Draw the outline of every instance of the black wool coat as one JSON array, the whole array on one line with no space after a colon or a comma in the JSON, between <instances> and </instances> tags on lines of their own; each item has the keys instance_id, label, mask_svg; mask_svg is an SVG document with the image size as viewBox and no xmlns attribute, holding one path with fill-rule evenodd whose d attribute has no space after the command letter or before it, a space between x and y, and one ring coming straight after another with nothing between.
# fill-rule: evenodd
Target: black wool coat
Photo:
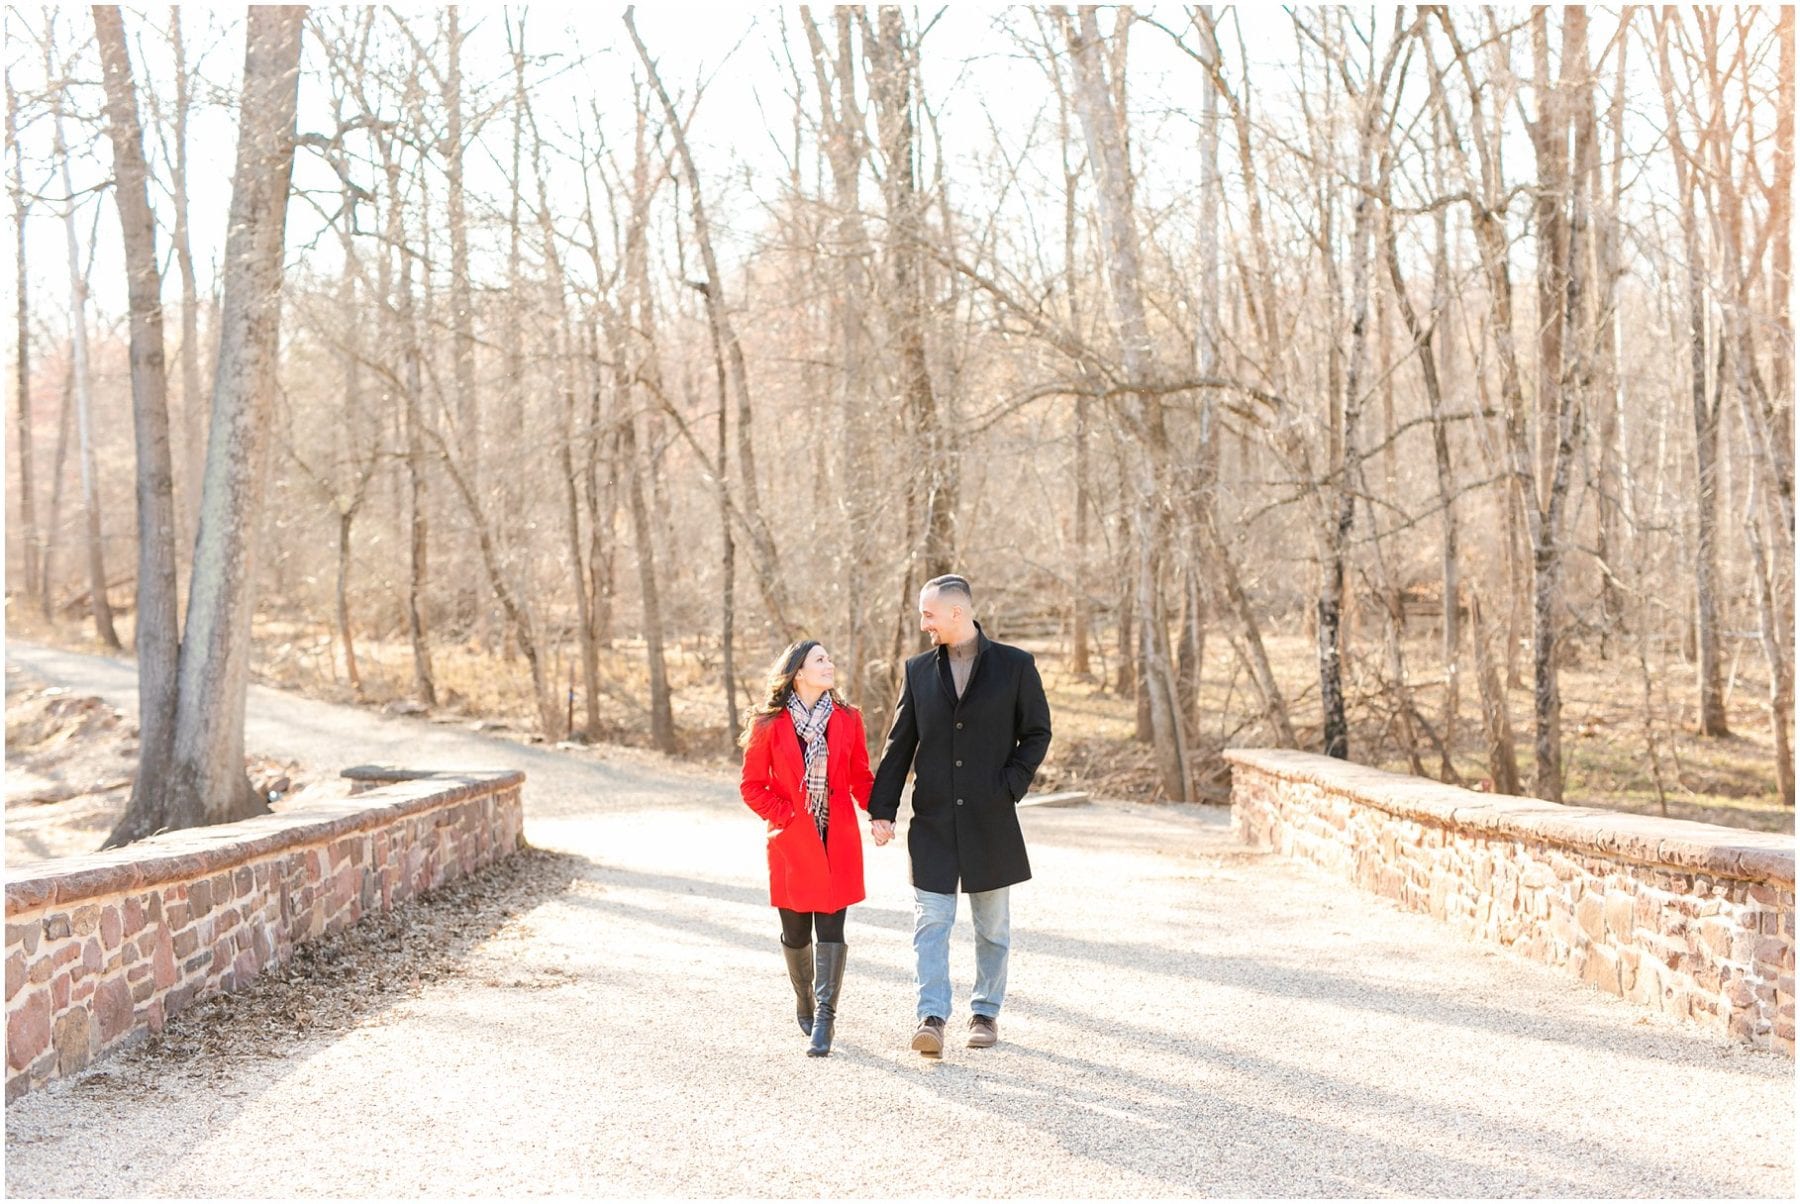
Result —
<instances>
[{"instance_id":1,"label":"black wool coat","mask_svg":"<svg viewBox=\"0 0 1800 1204\"><path fill-rule=\"evenodd\" d=\"M957 698L945 646L907 660L903 687L867 807L872 818L894 820L908 772L915 771L909 843L913 885L937 893L989 891L1027 880L1031 874L1015 805L1027 792L1052 740L1049 708L1033 657L1024 650L988 639L977 624L977 651L963 697Z\"/></svg>"}]
</instances>

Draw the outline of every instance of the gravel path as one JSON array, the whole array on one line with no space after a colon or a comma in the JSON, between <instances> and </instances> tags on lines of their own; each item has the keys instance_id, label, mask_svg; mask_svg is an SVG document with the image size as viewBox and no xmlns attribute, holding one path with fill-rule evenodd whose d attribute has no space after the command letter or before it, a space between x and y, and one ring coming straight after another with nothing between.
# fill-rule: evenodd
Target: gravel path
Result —
<instances>
[{"instance_id":1,"label":"gravel path","mask_svg":"<svg viewBox=\"0 0 1800 1204\"><path fill-rule=\"evenodd\" d=\"M567 854L557 886L465 951L450 973L366 1006L348 1029L283 1045L278 1059L123 1055L6 1108L6 1189L9 1196L739 1195L758 1196L1371 1196L1792 1197L1795 1064L1688 1032L1540 966L1478 947L1311 870L1237 846L1222 808L1106 804L1024 812L1036 879L1014 892L1014 958L1000 1046L987 1052L954 1046L938 1064L911 1053L910 906L901 847L868 850L870 899L850 913L850 957L836 1052L826 1061L802 1057L761 870L761 832L726 777L619 751L565 754L253 689L248 742L257 751L322 766L372 760L524 769L530 841ZM6 653L46 679L135 706L129 665L12 644ZM974 956L965 920L952 951L961 1031Z\"/></svg>"}]
</instances>

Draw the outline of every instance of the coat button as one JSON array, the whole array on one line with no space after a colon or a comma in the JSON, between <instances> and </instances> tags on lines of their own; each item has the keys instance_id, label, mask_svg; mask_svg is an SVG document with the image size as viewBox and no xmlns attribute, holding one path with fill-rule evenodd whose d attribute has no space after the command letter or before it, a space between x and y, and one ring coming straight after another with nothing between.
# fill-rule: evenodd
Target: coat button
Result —
<instances>
[{"instance_id":1,"label":"coat button","mask_svg":"<svg viewBox=\"0 0 1800 1204\"><path fill-rule=\"evenodd\" d=\"M964 805L964 800L959 797L956 801L956 805L960 806Z\"/></svg>"},{"instance_id":2,"label":"coat button","mask_svg":"<svg viewBox=\"0 0 1800 1204\"><path fill-rule=\"evenodd\" d=\"M963 763L961 760L957 760L954 764L958 768L962 767Z\"/></svg>"},{"instance_id":3,"label":"coat button","mask_svg":"<svg viewBox=\"0 0 1800 1204\"><path fill-rule=\"evenodd\" d=\"M955 725L956 730L961 730L964 726L962 722L958 721Z\"/></svg>"}]
</instances>

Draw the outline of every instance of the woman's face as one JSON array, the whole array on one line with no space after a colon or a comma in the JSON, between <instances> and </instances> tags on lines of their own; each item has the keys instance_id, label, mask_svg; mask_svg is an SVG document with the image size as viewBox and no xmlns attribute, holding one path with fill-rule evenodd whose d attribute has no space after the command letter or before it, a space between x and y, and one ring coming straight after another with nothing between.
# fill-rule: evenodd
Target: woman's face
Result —
<instances>
[{"instance_id":1,"label":"woman's face","mask_svg":"<svg viewBox=\"0 0 1800 1204\"><path fill-rule=\"evenodd\" d=\"M810 649L794 678L794 688L798 691L823 693L835 686L835 669L826 648L821 644Z\"/></svg>"}]
</instances>

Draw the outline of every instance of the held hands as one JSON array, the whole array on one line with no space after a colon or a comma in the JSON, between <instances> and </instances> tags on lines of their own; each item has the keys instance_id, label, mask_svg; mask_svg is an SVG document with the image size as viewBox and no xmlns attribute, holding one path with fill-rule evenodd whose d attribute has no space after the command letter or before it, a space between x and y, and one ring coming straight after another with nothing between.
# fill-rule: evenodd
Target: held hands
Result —
<instances>
[{"instance_id":1,"label":"held hands","mask_svg":"<svg viewBox=\"0 0 1800 1204\"><path fill-rule=\"evenodd\" d=\"M876 819L871 821L870 829L875 845L879 847L884 845L894 838L894 825L892 821Z\"/></svg>"}]
</instances>

